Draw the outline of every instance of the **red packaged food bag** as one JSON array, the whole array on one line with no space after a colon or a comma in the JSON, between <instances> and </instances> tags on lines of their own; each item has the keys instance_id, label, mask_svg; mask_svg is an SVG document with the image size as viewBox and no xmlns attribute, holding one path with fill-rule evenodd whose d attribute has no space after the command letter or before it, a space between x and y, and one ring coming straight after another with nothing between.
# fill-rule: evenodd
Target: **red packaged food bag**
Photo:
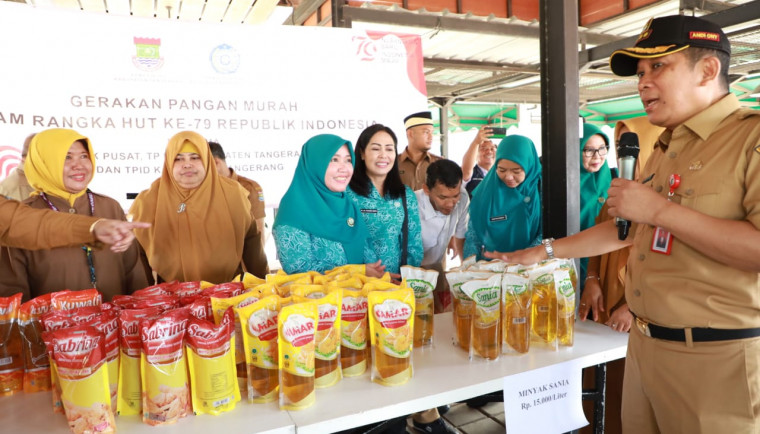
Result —
<instances>
[{"instance_id":1,"label":"red packaged food bag","mask_svg":"<svg viewBox=\"0 0 760 434\"><path fill-rule=\"evenodd\" d=\"M51 294L51 311L65 311L83 307L94 306L99 306L102 302L102 296L95 288L76 291L71 291L67 290L56 292Z\"/></svg>"}]
</instances>

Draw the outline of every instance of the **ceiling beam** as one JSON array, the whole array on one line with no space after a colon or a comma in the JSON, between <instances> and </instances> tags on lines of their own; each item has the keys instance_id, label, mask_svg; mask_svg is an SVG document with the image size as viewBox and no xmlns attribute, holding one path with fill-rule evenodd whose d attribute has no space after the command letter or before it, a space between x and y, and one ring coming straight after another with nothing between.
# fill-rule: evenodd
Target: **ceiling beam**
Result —
<instances>
[{"instance_id":1,"label":"ceiling beam","mask_svg":"<svg viewBox=\"0 0 760 434\"><path fill-rule=\"evenodd\" d=\"M724 28L754 20L760 18L760 0L754 0L754 1L733 7L733 8L703 16L702 17ZM606 59L616 50L633 46L639 36L633 36L627 38L588 49L584 50L579 53L579 64L584 65L588 63Z\"/></svg>"},{"instance_id":2,"label":"ceiling beam","mask_svg":"<svg viewBox=\"0 0 760 434\"><path fill-rule=\"evenodd\" d=\"M492 71L531 73L539 73L539 69L538 65L513 64L506 63L473 61L453 59L427 58L424 58L424 66L430 68L453 69L469 70Z\"/></svg>"},{"instance_id":3,"label":"ceiling beam","mask_svg":"<svg viewBox=\"0 0 760 434\"><path fill-rule=\"evenodd\" d=\"M508 23L500 21L485 21L481 19L464 18L437 14L426 14L402 10L393 11L374 8L343 6L343 13L344 17L353 21L367 22L400 26L414 27L482 34L489 34L503 36L521 37L535 39L539 39L539 27L535 25ZM596 45L609 43L620 39L615 36L583 31L579 31L579 38L589 44Z\"/></svg>"},{"instance_id":4,"label":"ceiling beam","mask_svg":"<svg viewBox=\"0 0 760 434\"><path fill-rule=\"evenodd\" d=\"M733 6L722 1L704 0L680 0L680 9L682 10L686 9L691 10L700 10L711 13L718 12L729 9Z\"/></svg>"}]
</instances>

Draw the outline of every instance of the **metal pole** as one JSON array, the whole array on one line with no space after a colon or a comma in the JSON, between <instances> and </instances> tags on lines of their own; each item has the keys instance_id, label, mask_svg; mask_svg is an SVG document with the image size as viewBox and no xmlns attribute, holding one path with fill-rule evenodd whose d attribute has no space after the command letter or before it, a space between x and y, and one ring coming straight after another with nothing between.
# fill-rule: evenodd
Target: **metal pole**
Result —
<instances>
[{"instance_id":1,"label":"metal pole","mask_svg":"<svg viewBox=\"0 0 760 434\"><path fill-rule=\"evenodd\" d=\"M563 237L579 231L580 225L580 184L579 118L578 37L578 9L577 0L540 0L541 110L542 119L543 209L543 237Z\"/></svg>"}]
</instances>

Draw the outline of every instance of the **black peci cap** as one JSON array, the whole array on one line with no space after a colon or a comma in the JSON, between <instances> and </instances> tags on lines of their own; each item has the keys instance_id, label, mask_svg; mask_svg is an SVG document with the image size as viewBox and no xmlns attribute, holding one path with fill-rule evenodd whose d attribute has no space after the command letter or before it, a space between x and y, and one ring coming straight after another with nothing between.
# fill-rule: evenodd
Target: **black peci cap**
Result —
<instances>
[{"instance_id":1,"label":"black peci cap","mask_svg":"<svg viewBox=\"0 0 760 434\"><path fill-rule=\"evenodd\" d=\"M408 116L404 119L405 127L407 130L412 127L420 125L433 125L432 114L430 111L425 111L412 114Z\"/></svg>"},{"instance_id":2,"label":"black peci cap","mask_svg":"<svg viewBox=\"0 0 760 434\"><path fill-rule=\"evenodd\" d=\"M730 41L718 25L702 18L678 15L650 19L639 36L634 47L617 50L610 55L610 66L614 74L621 76L630 76L636 74L638 59L660 57L684 50L689 47L707 48L726 52L730 57L731 51Z\"/></svg>"}]
</instances>

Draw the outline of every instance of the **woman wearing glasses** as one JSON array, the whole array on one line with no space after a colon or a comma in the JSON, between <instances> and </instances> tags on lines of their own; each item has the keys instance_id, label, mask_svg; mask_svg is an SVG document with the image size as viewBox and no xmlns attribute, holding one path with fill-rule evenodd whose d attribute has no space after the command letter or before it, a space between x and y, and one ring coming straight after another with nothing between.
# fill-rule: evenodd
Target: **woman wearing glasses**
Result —
<instances>
[{"instance_id":1,"label":"woman wearing glasses","mask_svg":"<svg viewBox=\"0 0 760 434\"><path fill-rule=\"evenodd\" d=\"M134 243L124 253L115 253L106 248L84 245L36 251L12 248L2 250L0 261L0 296L7 296L22 291L25 300L47 293L68 289L73 290L96 288L102 293L106 301L118 294L125 294L148 285L148 277L140 258L138 245ZM25 165L26 178L35 190L32 196L23 202L33 208L47 209L68 214L75 214L120 220L126 220L121 206L113 199L88 190L95 168L95 158L90 140L71 129L50 129L38 133L32 140Z\"/></svg>"},{"instance_id":2,"label":"woman wearing glasses","mask_svg":"<svg viewBox=\"0 0 760 434\"><path fill-rule=\"evenodd\" d=\"M597 216L605 203L612 178L606 159L609 148L609 139L598 127L592 124L586 123L583 127L583 135L580 146L581 150L580 187L580 230L582 231L594 225ZM588 258L582 258L581 263L581 281L585 283Z\"/></svg>"}]
</instances>

